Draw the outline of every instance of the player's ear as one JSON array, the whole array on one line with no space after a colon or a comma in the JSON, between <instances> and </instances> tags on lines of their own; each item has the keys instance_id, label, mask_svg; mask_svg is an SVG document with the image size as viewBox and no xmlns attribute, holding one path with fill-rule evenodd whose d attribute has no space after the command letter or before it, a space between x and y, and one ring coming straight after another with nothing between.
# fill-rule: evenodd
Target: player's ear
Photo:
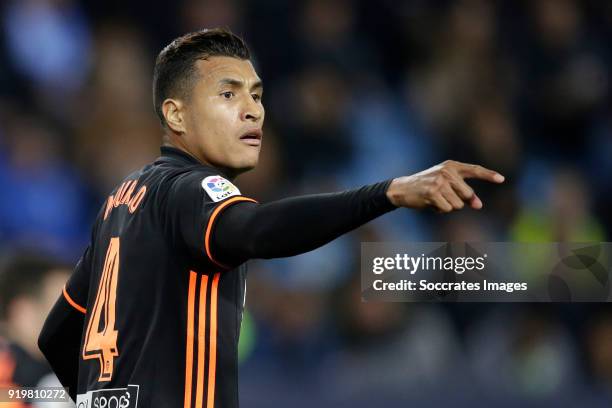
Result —
<instances>
[{"instance_id":1,"label":"player's ear","mask_svg":"<svg viewBox=\"0 0 612 408\"><path fill-rule=\"evenodd\" d=\"M177 133L185 133L185 125L183 103L179 100L169 98L163 101L162 108L162 112L167 124L170 129Z\"/></svg>"}]
</instances>

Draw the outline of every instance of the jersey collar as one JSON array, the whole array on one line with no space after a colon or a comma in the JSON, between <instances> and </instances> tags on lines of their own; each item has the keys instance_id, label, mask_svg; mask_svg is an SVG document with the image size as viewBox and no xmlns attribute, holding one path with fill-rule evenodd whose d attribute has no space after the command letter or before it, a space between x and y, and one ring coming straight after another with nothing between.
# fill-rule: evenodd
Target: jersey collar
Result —
<instances>
[{"instance_id":1,"label":"jersey collar","mask_svg":"<svg viewBox=\"0 0 612 408\"><path fill-rule=\"evenodd\" d=\"M156 159L154 164L169 163L183 167L186 166L193 166L195 165L207 168L227 179L232 180L226 173L217 168L203 164L190 154L178 148L167 146L160 146L161 156Z\"/></svg>"},{"instance_id":2,"label":"jersey collar","mask_svg":"<svg viewBox=\"0 0 612 408\"><path fill-rule=\"evenodd\" d=\"M186 165L203 165L196 158L192 156L188 153L180 149L174 147L168 146L160 146L161 156L155 162L172 162L177 164Z\"/></svg>"}]
</instances>

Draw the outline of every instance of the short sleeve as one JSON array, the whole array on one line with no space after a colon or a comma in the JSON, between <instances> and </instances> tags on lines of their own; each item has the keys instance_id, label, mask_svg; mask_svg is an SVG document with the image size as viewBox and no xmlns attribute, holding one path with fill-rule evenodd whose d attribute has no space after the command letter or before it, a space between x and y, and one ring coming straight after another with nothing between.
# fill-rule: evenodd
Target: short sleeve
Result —
<instances>
[{"instance_id":1,"label":"short sleeve","mask_svg":"<svg viewBox=\"0 0 612 408\"><path fill-rule=\"evenodd\" d=\"M211 249L212 236L215 224L224 210L232 205L242 202L257 202L250 198L243 196L235 185L221 175L203 172L191 172L177 178L170 188L167 203L171 228L186 246L190 254L200 259L205 258L219 267L228 268L217 260Z\"/></svg>"}]
</instances>

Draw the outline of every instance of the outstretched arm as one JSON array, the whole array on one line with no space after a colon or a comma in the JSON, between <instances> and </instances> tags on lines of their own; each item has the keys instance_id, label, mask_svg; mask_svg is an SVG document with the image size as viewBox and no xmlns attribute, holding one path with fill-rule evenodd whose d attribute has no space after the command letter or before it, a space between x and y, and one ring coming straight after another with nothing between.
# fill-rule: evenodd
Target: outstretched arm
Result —
<instances>
[{"instance_id":1,"label":"outstretched arm","mask_svg":"<svg viewBox=\"0 0 612 408\"><path fill-rule=\"evenodd\" d=\"M482 203L471 188L465 183L464 178L477 178L497 183L503 182L503 176L480 166L447 161L420 173L347 191L337 193L309 195L289 198L265 204L239 203L225 210L214 228L212 243L213 252L221 263L235 265L252 258L270 258L291 256L312 250L397 207L419 208L432 207L443 213L462 208L466 202L474 209L481 209Z\"/></svg>"}]
</instances>

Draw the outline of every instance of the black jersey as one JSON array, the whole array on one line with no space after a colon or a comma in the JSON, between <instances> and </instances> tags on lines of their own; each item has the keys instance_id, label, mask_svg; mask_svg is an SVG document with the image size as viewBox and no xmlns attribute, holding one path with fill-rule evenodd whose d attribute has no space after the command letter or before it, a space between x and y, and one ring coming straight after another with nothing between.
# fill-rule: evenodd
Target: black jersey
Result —
<instances>
[{"instance_id":1,"label":"black jersey","mask_svg":"<svg viewBox=\"0 0 612 408\"><path fill-rule=\"evenodd\" d=\"M85 315L78 367L77 407L113 406L111 400L118 401L121 407L238 407L237 372L237 348L244 304L246 268L244 264L232 269L216 261L210 247L211 231L220 212L236 203L254 200L241 196L237 188L216 169L202 165L189 155L177 149L162 146L162 156L153 163L127 177L108 197L94 225L91 242L64 290L65 301Z\"/></svg>"},{"instance_id":2,"label":"black jersey","mask_svg":"<svg viewBox=\"0 0 612 408\"><path fill-rule=\"evenodd\" d=\"M131 407L238 408L237 348L245 296L246 259L290 256L314 249L370 220L395 208L386 196L390 180L347 191L287 198L261 205L246 197L216 169L202 165L188 154L173 148L162 148L162 156L153 163L126 178L107 199L94 224L91 242L47 319L39 337L39 346L62 383L77 402L77 408Z\"/></svg>"}]
</instances>

